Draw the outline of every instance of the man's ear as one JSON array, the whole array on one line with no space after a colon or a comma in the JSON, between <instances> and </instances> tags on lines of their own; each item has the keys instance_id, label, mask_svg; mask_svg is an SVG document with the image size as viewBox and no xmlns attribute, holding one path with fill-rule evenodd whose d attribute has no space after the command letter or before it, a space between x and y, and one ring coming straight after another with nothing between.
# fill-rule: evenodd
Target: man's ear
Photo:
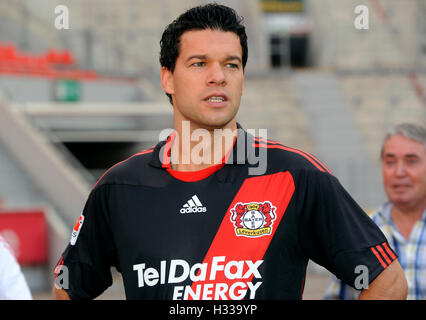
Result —
<instances>
[{"instance_id":1,"label":"man's ear","mask_svg":"<svg viewBox=\"0 0 426 320\"><path fill-rule=\"evenodd\" d=\"M161 70L161 82L163 90L168 94L174 94L174 90L173 75L171 71L167 68L166 67L162 67Z\"/></svg>"}]
</instances>

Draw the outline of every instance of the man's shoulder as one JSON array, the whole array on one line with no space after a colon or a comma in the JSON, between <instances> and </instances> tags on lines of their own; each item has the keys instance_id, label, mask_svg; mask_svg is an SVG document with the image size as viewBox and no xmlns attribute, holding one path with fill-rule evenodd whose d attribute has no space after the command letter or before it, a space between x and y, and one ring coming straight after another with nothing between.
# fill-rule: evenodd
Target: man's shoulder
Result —
<instances>
[{"instance_id":1,"label":"man's shoulder","mask_svg":"<svg viewBox=\"0 0 426 320\"><path fill-rule=\"evenodd\" d=\"M379 226L385 225L390 223L391 218L390 216L392 204L388 201L384 203L378 208L371 209L366 211L370 218Z\"/></svg>"},{"instance_id":2,"label":"man's shoulder","mask_svg":"<svg viewBox=\"0 0 426 320\"><path fill-rule=\"evenodd\" d=\"M132 185L140 183L140 179L142 174L146 174L152 168L149 166L155 147L153 147L134 154L120 162L117 163L108 169L99 179L95 185L94 189L100 186L110 184L127 184Z\"/></svg>"},{"instance_id":3,"label":"man's shoulder","mask_svg":"<svg viewBox=\"0 0 426 320\"><path fill-rule=\"evenodd\" d=\"M268 165L268 169L275 170L294 171L296 170L331 173L327 167L314 155L304 150L298 148L287 146L277 141L260 138L255 138L254 147L260 149L255 152L262 156L262 151L266 153Z\"/></svg>"}]
</instances>

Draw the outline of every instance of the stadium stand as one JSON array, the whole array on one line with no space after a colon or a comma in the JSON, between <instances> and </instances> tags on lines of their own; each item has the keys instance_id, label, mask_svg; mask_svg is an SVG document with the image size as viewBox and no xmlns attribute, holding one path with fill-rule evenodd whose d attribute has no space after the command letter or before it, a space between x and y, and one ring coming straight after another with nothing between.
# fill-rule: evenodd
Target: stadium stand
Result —
<instances>
[{"instance_id":1,"label":"stadium stand","mask_svg":"<svg viewBox=\"0 0 426 320\"><path fill-rule=\"evenodd\" d=\"M322 46L317 51L317 66L331 68L338 78L340 90L344 97L343 103L347 104L355 122L355 130L359 131L362 141L369 155L371 166L378 167L378 152L386 129L397 122L408 121L426 121L426 112L424 94L424 62L426 58L423 42L426 23L423 19L426 7L423 1L371 0L361 4L367 5L369 14L369 30L357 30L354 25L356 16L354 9L361 2L353 0L344 1L326 0L324 1L309 1L312 16L318 27L314 32L314 43L320 42ZM369 207L374 202L379 203L383 195L367 202ZM365 192L371 194L377 189L377 184L371 184L371 190ZM345 162L342 156L336 156L339 162ZM332 112L327 115L331 121L334 116ZM380 172L376 170L375 175L380 179ZM358 191L349 187L356 196Z\"/></svg>"},{"instance_id":2,"label":"stadium stand","mask_svg":"<svg viewBox=\"0 0 426 320\"><path fill-rule=\"evenodd\" d=\"M367 155L367 149L351 112L350 107L341 91L339 77L333 73L319 72L305 72L296 74L292 78L295 84L295 89L301 103L301 109L305 110L310 125L308 129L313 139L317 155L339 179L346 188L362 207L368 208L384 200L384 194L377 190L381 190L380 175L376 165L370 161Z\"/></svg>"},{"instance_id":3,"label":"stadium stand","mask_svg":"<svg viewBox=\"0 0 426 320\"><path fill-rule=\"evenodd\" d=\"M187 8L207 2L202 0L184 0L180 1L168 0L159 1L141 0L93 0L89 1L75 0L67 4L70 15L70 30L57 30L53 27L54 10L57 5L64 4L58 0L45 0L42 7L29 0L11 1L0 10L8 16L13 16L21 33L15 36L34 50L39 51L41 46L28 37L24 38L21 34L34 29L35 36L46 46L60 45L65 48L72 48L76 57L85 67L102 71L111 74L143 75L150 78L155 82L158 69L158 52L157 48L161 34L167 24L171 22L177 15ZM235 7L243 14L249 23L248 31L252 39L259 43L266 41L260 27L260 17L256 0L243 2L232 0L223 2ZM265 46L253 47L250 56L250 68L257 69L263 69L266 65L266 53Z\"/></svg>"},{"instance_id":4,"label":"stadium stand","mask_svg":"<svg viewBox=\"0 0 426 320\"><path fill-rule=\"evenodd\" d=\"M49 286L52 266L69 238L71 229L96 178L109 166L106 162L89 167L86 158L107 158L106 149L116 156L108 160L115 163L138 150L149 147L157 141L161 129L172 127L171 108L160 86L158 58L159 40L165 25L188 7L209 2L205 0L89 0L74 0L67 3L70 15L70 30L57 30L54 26L54 10L63 0L43 0L43 7L30 0L0 1L0 90L5 94L0 101L0 206L4 209L17 208L36 209L42 207L45 212L49 237L49 261L45 267L24 267L32 288L37 291L46 289L36 279L46 279L43 284ZM385 131L390 125L403 121L426 122L426 2L422 0L367 0L362 3L369 8L369 30L357 30L354 26L354 8L361 3L356 0L305 0L306 13L314 26L310 35L309 55L313 68L306 70L290 70L288 66L272 70L268 66L269 53L267 25L257 0L227 0L218 2L233 6L245 19L249 36L249 59L241 108L238 119L246 129L268 128L268 138L316 154L335 174L366 210L371 210L382 202L384 195L381 189L378 151ZM306 298L320 299L328 274L311 263L305 293ZM119 275L114 273L116 291L99 298L123 298ZM44 292L35 297L50 299L50 294ZM85 160L77 151L78 147L87 154Z\"/></svg>"},{"instance_id":5,"label":"stadium stand","mask_svg":"<svg viewBox=\"0 0 426 320\"><path fill-rule=\"evenodd\" d=\"M324 1L310 1L314 19L327 33L323 39L335 50L329 50L329 55L323 58L323 65L331 65L342 71L399 70L411 70L420 64L424 65L424 55L421 51L421 37L425 22L419 11L425 10L421 1L412 0L406 1L382 0L371 0L366 2L369 9L369 30L357 30L354 26L355 15L354 8L361 3L355 0L342 1L326 0ZM324 46L321 50L325 50L328 46Z\"/></svg>"},{"instance_id":6,"label":"stadium stand","mask_svg":"<svg viewBox=\"0 0 426 320\"><path fill-rule=\"evenodd\" d=\"M241 105L241 111L238 116L239 121L247 128L255 129L260 128L268 128L268 139L276 140L280 141L286 145L296 147L307 150L314 153L315 149L309 130L309 123L306 113L300 106L297 95L289 74L285 76L281 74L265 76L256 76L248 77L245 81L245 88ZM259 92L265 92L265 94L259 94Z\"/></svg>"},{"instance_id":7,"label":"stadium stand","mask_svg":"<svg viewBox=\"0 0 426 320\"><path fill-rule=\"evenodd\" d=\"M341 81L342 89L348 101L357 124L369 151L369 155L372 161L378 162L380 147L387 128L401 122L414 122L425 121L426 117L426 110L425 105L417 94L409 77L405 75L354 75L350 76L342 77Z\"/></svg>"}]
</instances>

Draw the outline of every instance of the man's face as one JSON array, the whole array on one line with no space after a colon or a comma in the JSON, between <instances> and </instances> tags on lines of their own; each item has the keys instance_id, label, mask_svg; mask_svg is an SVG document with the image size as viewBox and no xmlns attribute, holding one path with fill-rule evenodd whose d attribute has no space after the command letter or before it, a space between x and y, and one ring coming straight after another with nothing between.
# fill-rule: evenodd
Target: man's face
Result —
<instances>
[{"instance_id":1,"label":"man's face","mask_svg":"<svg viewBox=\"0 0 426 320\"><path fill-rule=\"evenodd\" d=\"M426 149L422 143L409 139L401 135L394 135L385 142L382 155L382 171L385 190L390 201L397 206L409 208L414 208L417 206L424 206L426 202Z\"/></svg>"},{"instance_id":2,"label":"man's face","mask_svg":"<svg viewBox=\"0 0 426 320\"><path fill-rule=\"evenodd\" d=\"M183 33L180 39L180 48L174 72L163 67L162 72L162 83L164 91L172 95L175 117L175 121L188 120L199 127L210 128L220 128L234 122L240 103L244 82L244 75L242 63L242 50L239 38L235 33L208 29L189 31Z\"/></svg>"}]
</instances>

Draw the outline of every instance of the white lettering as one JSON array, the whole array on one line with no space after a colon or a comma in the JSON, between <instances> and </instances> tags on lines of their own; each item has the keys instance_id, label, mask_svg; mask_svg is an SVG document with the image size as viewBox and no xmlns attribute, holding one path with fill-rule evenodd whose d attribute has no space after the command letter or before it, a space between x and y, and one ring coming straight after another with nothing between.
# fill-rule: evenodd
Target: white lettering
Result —
<instances>
[{"instance_id":1,"label":"white lettering","mask_svg":"<svg viewBox=\"0 0 426 320\"><path fill-rule=\"evenodd\" d=\"M242 277L243 270L244 266L244 261L230 261L230 262L226 264L224 272L226 277L229 279L241 279ZM237 269L235 273L231 273L231 269L232 267L236 267L236 269Z\"/></svg>"},{"instance_id":2,"label":"white lettering","mask_svg":"<svg viewBox=\"0 0 426 320\"><path fill-rule=\"evenodd\" d=\"M160 282L161 284L165 284L166 271L166 267L167 261L164 261L164 260L160 262L160 269L161 267L160 276Z\"/></svg>"},{"instance_id":3,"label":"white lettering","mask_svg":"<svg viewBox=\"0 0 426 320\"><path fill-rule=\"evenodd\" d=\"M354 287L358 290L368 289L369 285L369 276L368 267L364 265L357 265L355 269L355 273L360 275L355 278Z\"/></svg>"},{"instance_id":4,"label":"white lettering","mask_svg":"<svg viewBox=\"0 0 426 320\"><path fill-rule=\"evenodd\" d=\"M174 289L173 296L172 300L180 300L182 296L182 291L184 288L184 286L176 286Z\"/></svg>"},{"instance_id":5,"label":"white lettering","mask_svg":"<svg viewBox=\"0 0 426 320\"><path fill-rule=\"evenodd\" d=\"M66 265L60 265L56 267L54 271L56 277L54 283L56 288L59 289L69 289L69 271Z\"/></svg>"},{"instance_id":6,"label":"white lettering","mask_svg":"<svg viewBox=\"0 0 426 320\"><path fill-rule=\"evenodd\" d=\"M213 290L214 284L205 284L204 286L203 293L203 297L202 295L203 300L212 300L213 298Z\"/></svg>"},{"instance_id":7,"label":"white lettering","mask_svg":"<svg viewBox=\"0 0 426 320\"><path fill-rule=\"evenodd\" d=\"M210 133L206 130L202 129L197 129L192 132L191 141L197 141L202 140L192 148L191 155L191 159L194 164L211 164L211 137Z\"/></svg>"},{"instance_id":8,"label":"white lettering","mask_svg":"<svg viewBox=\"0 0 426 320\"><path fill-rule=\"evenodd\" d=\"M252 282L249 282L247 283L250 291L250 299L254 299L255 297L256 292L258 288L259 288L262 283L263 282L257 282L254 286Z\"/></svg>"},{"instance_id":9,"label":"white lettering","mask_svg":"<svg viewBox=\"0 0 426 320\"><path fill-rule=\"evenodd\" d=\"M159 274L157 270L153 268L148 268L144 273L144 279L145 283L149 286L153 286L157 284L159 280Z\"/></svg>"},{"instance_id":10,"label":"white lettering","mask_svg":"<svg viewBox=\"0 0 426 320\"><path fill-rule=\"evenodd\" d=\"M202 286L203 285L200 284L196 285L196 290L195 292L193 291L191 286L186 286L185 290L184 299L187 300L188 300L190 295L191 295L191 299L196 300L200 300Z\"/></svg>"},{"instance_id":11,"label":"white lettering","mask_svg":"<svg viewBox=\"0 0 426 320\"><path fill-rule=\"evenodd\" d=\"M69 29L69 11L67 6L63 5L59 5L55 7L54 13L58 15L55 19L54 22L55 28L58 30L65 29Z\"/></svg>"},{"instance_id":12,"label":"white lettering","mask_svg":"<svg viewBox=\"0 0 426 320\"><path fill-rule=\"evenodd\" d=\"M190 271L190 278L192 282L202 281L206 279L207 269L207 263L202 263L204 264L198 263L197 263L193 265ZM196 270L198 270L200 271L198 275L197 276Z\"/></svg>"},{"instance_id":13,"label":"white lettering","mask_svg":"<svg viewBox=\"0 0 426 320\"><path fill-rule=\"evenodd\" d=\"M137 264L133 266L133 270L136 271L137 271L138 279L138 287L142 287L144 286L143 271L145 267L145 264Z\"/></svg>"},{"instance_id":14,"label":"white lettering","mask_svg":"<svg viewBox=\"0 0 426 320\"><path fill-rule=\"evenodd\" d=\"M261 278L261 276L258 270L258 268L263 262L263 260L259 260L254 263L252 262L254 261L246 260L247 266L248 264L249 269L243 277L243 279L247 279L248 278L252 275L256 278Z\"/></svg>"},{"instance_id":15,"label":"white lettering","mask_svg":"<svg viewBox=\"0 0 426 320\"><path fill-rule=\"evenodd\" d=\"M178 259L180 260L172 260L171 262L168 283L177 283L185 281L189 274L189 265L186 261L182 260ZM183 268L183 272L180 276L176 276L176 270L177 266L181 266Z\"/></svg>"},{"instance_id":16,"label":"white lettering","mask_svg":"<svg viewBox=\"0 0 426 320\"><path fill-rule=\"evenodd\" d=\"M190 122L188 121L182 121L182 164L190 164L190 152L191 148L190 143L191 143L190 138L191 137L190 130ZM178 140L178 137L174 138Z\"/></svg>"},{"instance_id":17,"label":"white lettering","mask_svg":"<svg viewBox=\"0 0 426 320\"><path fill-rule=\"evenodd\" d=\"M216 150L220 150L220 152L214 152L214 163L219 163L222 159L223 155L221 151L223 150L223 146L227 148L230 148L227 146L231 146L233 145L234 137L234 133L232 129L227 128L225 129L214 129L214 145L216 149ZM243 140L241 142L244 149L245 145L245 141Z\"/></svg>"},{"instance_id":18,"label":"white lettering","mask_svg":"<svg viewBox=\"0 0 426 320\"><path fill-rule=\"evenodd\" d=\"M224 269L224 265L220 265L217 263L225 261L226 257L224 256L220 256L218 257L213 257L211 271L209 280L215 280L216 276L216 272Z\"/></svg>"},{"instance_id":19,"label":"white lettering","mask_svg":"<svg viewBox=\"0 0 426 320\"><path fill-rule=\"evenodd\" d=\"M243 282L237 282L232 285L231 286L229 290L229 295L232 300L242 300L246 294L247 293L247 289L243 289L246 288L246 284ZM243 288L237 292L236 293L236 288L238 287Z\"/></svg>"},{"instance_id":20,"label":"white lettering","mask_svg":"<svg viewBox=\"0 0 426 320\"><path fill-rule=\"evenodd\" d=\"M171 163L176 164L187 164L191 163L198 164L207 164L218 163L224 158L223 149L229 150L234 147L237 151L228 153L228 163L232 162L236 160L238 164L243 164L247 162L251 165L248 170L250 175L260 175L265 173L267 168L267 148L257 146L251 136L256 136L256 130L252 129L247 130L246 140L240 138L234 143L235 136L242 137L242 129L233 130L229 129L215 129L213 135L213 139L210 131L201 128L195 129L191 132L190 121L181 121L181 137L172 129L165 129L160 132L159 140L162 141L173 132L175 136L173 144L173 151L171 154ZM267 140L267 129L258 129L259 136ZM162 158L166 144L160 149L160 162ZM237 159L232 158L237 157Z\"/></svg>"},{"instance_id":21,"label":"white lettering","mask_svg":"<svg viewBox=\"0 0 426 320\"><path fill-rule=\"evenodd\" d=\"M219 283L216 285L215 296L214 300L228 300L226 296L226 293L228 289L228 285L224 283Z\"/></svg>"},{"instance_id":22,"label":"white lettering","mask_svg":"<svg viewBox=\"0 0 426 320\"><path fill-rule=\"evenodd\" d=\"M249 298L254 299L257 291L262 284L261 280L255 283L245 281L242 279L255 278L262 278L259 269L264 260L253 261L249 260L237 260L226 261L226 256L212 257L211 263L206 262L202 263L196 263L191 266L188 262L182 259L174 259L169 262L165 260L161 261L158 267L151 267L147 268L145 263L137 264L133 265L133 270L137 272L138 283L138 287L162 285L167 284L176 284L191 280L193 284L184 286L175 286L173 290L173 300L183 299L206 300L225 300L229 299L238 300L243 299L249 290ZM366 284L363 277L363 281L359 281L361 285ZM236 282L226 283L228 280L237 280ZM362 272L361 268L357 268L356 272ZM209 280L213 282L207 283L202 283ZM238 282L239 279L243 280Z\"/></svg>"},{"instance_id":23,"label":"white lettering","mask_svg":"<svg viewBox=\"0 0 426 320\"><path fill-rule=\"evenodd\" d=\"M358 14L354 21L354 25L357 30L368 30L369 28L369 9L367 6L363 5L357 5L354 10L355 14Z\"/></svg>"}]
</instances>

